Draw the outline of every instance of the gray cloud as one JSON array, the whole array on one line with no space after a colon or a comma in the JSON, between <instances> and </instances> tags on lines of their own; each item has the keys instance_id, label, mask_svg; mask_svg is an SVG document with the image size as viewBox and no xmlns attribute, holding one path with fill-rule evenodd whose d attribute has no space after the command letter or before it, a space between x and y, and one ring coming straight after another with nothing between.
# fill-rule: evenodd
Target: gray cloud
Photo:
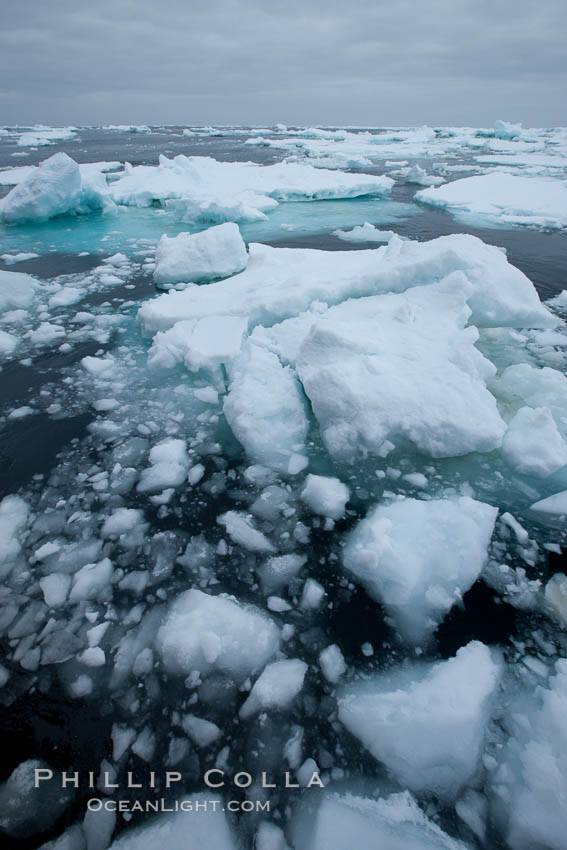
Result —
<instances>
[{"instance_id":1,"label":"gray cloud","mask_svg":"<svg viewBox=\"0 0 567 850\"><path fill-rule=\"evenodd\" d=\"M80 0L3 0L0 24L0 123L227 123L422 124L490 124L498 117L543 126L566 123L562 103L567 81L564 35L567 28L567 5L561 0L427 0L393 0L388 4L375 0L356 0L355 4L337 0L281 0L277 3L264 0L104 0L88 5Z\"/></svg>"}]
</instances>

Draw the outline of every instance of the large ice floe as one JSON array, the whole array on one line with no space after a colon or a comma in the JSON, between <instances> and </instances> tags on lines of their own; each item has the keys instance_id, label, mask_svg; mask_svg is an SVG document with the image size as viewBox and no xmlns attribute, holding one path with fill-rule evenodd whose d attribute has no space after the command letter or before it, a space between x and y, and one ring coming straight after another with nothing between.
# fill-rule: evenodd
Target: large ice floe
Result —
<instances>
[{"instance_id":1,"label":"large ice floe","mask_svg":"<svg viewBox=\"0 0 567 850\"><path fill-rule=\"evenodd\" d=\"M416 201L447 209L457 215L467 215L469 220L486 221L502 225L527 225L549 228L563 228L567 226L567 181L558 179L529 177L503 173L494 173L463 178L436 188L425 189L417 192Z\"/></svg>"},{"instance_id":2,"label":"large ice floe","mask_svg":"<svg viewBox=\"0 0 567 850\"><path fill-rule=\"evenodd\" d=\"M111 184L111 194L116 203L135 206L149 206L158 201L173 210L185 222L254 221L264 219L267 212L283 201L318 199L352 198L369 195L388 195L394 181L390 177L329 172L304 164L280 163L262 166L249 162L220 162L208 157L187 157L181 154L171 160L161 154L158 166L145 166L127 167L124 176Z\"/></svg>"}]
</instances>

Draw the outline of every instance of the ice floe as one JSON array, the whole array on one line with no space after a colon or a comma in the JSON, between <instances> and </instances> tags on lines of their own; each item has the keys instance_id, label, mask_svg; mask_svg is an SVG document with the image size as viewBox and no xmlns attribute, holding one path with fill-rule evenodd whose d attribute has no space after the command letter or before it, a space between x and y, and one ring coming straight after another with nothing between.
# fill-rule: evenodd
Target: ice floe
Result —
<instances>
[{"instance_id":1,"label":"ice floe","mask_svg":"<svg viewBox=\"0 0 567 850\"><path fill-rule=\"evenodd\" d=\"M472 218L479 222L486 221L503 225L526 225L549 228L562 228L567 226L567 181L514 175L503 173L493 173L459 179L440 187L422 190L416 193L416 201L447 209L458 216L467 215L469 222Z\"/></svg>"}]
</instances>

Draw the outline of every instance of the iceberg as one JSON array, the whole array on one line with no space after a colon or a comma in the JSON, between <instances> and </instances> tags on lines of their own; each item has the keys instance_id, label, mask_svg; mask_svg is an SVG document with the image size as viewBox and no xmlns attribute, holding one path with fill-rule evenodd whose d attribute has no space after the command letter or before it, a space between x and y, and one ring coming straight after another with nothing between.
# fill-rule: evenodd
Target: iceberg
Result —
<instances>
[{"instance_id":1,"label":"iceberg","mask_svg":"<svg viewBox=\"0 0 567 850\"><path fill-rule=\"evenodd\" d=\"M424 501L407 498L385 505L379 504L364 520L360 521L347 539L343 556L344 568L361 583L372 598L384 604L390 617L406 641L417 643L426 640L448 612L477 579L487 559L487 552L498 512L497 508L466 497L451 499L435 499Z\"/></svg>"},{"instance_id":2,"label":"iceberg","mask_svg":"<svg viewBox=\"0 0 567 850\"><path fill-rule=\"evenodd\" d=\"M347 685L338 693L339 719L378 761L382 762L404 786L418 793L429 791L447 801L453 801L465 786L472 781L479 770L485 734L502 671L502 663L498 656L481 642L473 641L459 650L454 658L442 662L417 664L403 670L374 674L363 682Z\"/></svg>"}]
</instances>

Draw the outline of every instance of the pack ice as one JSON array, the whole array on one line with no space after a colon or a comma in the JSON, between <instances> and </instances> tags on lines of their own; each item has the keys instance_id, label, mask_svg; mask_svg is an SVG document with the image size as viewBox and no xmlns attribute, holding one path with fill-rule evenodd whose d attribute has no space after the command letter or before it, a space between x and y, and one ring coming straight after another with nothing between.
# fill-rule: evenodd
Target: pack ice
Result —
<instances>
[{"instance_id":1,"label":"pack ice","mask_svg":"<svg viewBox=\"0 0 567 850\"><path fill-rule=\"evenodd\" d=\"M376 674L359 683L345 686L339 694L339 719L376 759L385 765L402 786L417 792L429 791L446 800L455 799L463 787L472 781L479 769L485 735L501 673L502 662L488 647L477 640L461 648L454 658L442 662L417 664L401 670Z\"/></svg>"},{"instance_id":2,"label":"pack ice","mask_svg":"<svg viewBox=\"0 0 567 850\"><path fill-rule=\"evenodd\" d=\"M304 401L307 396L328 452L338 458L349 460L370 453L382 457L395 445L410 444L433 457L457 456L476 451L487 452L499 447L507 427L486 384L495 376L495 368L475 347L479 334L474 326L553 327L558 321L541 303L529 279L508 263L503 253L470 236L449 236L425 244L392 239L387 246L374 250L343 252L272 248L252 243L246 270L222 282L172 292L142 304L137 317L146 335L157 332L150 353L150 363L176 363L184 357L193 322L210 321L213 336L215 323L228 316L245 320L251 333L236 358L238 344L225 358L230 380L223 411L234 433L254 461L291 473L303 468L308 425ZM172 345L180 353L172 357Z\"/></svg>"}]
</instances>

